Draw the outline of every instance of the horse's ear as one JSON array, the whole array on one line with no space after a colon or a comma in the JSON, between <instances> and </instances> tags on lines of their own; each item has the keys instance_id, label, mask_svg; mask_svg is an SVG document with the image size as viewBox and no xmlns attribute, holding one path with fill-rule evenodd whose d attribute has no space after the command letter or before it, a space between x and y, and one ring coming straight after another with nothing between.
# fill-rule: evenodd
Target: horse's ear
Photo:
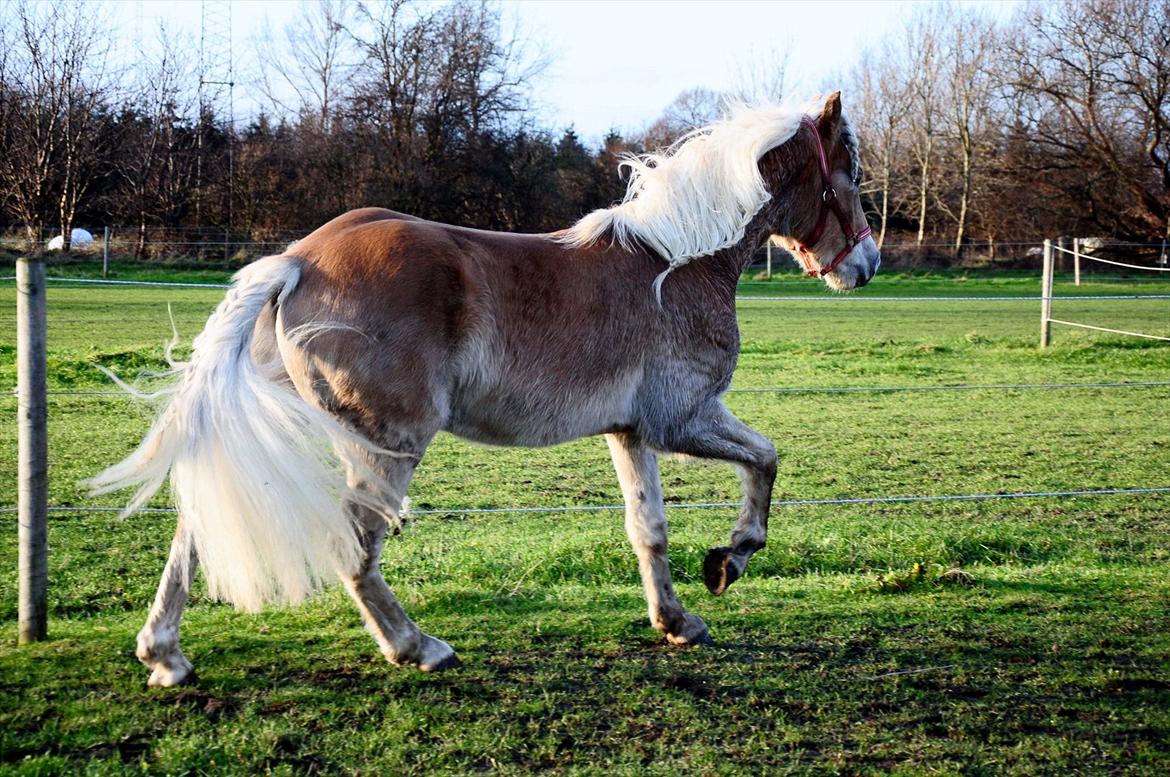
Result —
<instances>
[{"instance_id":1,"label":"horse's ear","mask_svg":"<svg viewBox=\"0 0 1170 777\"><path fill-rule=\"evenodd\" d=\"M822 131L829 132L839 123L841 115L841 104L840 97L841 93L838 89L827 97L819 121L819 125Z\"/></svg>"}]
</instances>

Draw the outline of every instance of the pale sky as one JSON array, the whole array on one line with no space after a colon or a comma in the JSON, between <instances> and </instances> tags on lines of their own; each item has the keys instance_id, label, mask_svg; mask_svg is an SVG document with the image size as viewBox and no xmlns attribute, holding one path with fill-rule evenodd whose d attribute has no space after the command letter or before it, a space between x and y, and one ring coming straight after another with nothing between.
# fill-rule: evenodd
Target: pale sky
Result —
<instances>
[{"instance_id":1,"label":"pale sky","mask_svg":"<svg viewBox=\"0 0 1170 777\"><path fill-rule=\"evenodd\" d=\"M521 34L542 50L549 64L532 89L541 125L558 132L572 124L584 140L595 142L611 127L627 133L641 129L657 118L679 93L694 86L734 92L742 88L746 71L788 54L788 93L799 98L837 86L866 46L876 46L884 34L895 34L917 3L912 0L727 1L701 0L508 0L503 3L504 19L518 23ZM296 0L232 0L232 36L238 86L236 94L237 116L245 119L256 110L255 86L246 82L254 62L252 42L262 29L266 18L276 32L296 10ZM107 0L127 41L152 40L161 19L172 33L187 34L197 48L201 13L201 0ZM1016 3L1011 0L990 0L979 3L994 13L1007 13Z\"/></svg>"}]
</instances>

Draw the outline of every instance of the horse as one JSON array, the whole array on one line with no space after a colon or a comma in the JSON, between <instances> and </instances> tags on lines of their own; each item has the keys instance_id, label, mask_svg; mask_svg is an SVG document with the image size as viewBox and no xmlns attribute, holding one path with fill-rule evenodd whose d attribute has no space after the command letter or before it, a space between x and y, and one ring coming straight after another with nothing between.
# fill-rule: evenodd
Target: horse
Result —
<instances>
[{"instance_id":1,"label":"horse","mask_svg":"<svg viewBox=\"0 0 1170 777\"><path fill-rule=\"evenodd\" d=\"M771 442L736 418L721 401L738 361L739 341L735 304L737 282L755 253L771 236L787 248L808 273L840 292L871 280L881 262L859 199L859 150L836 93L800 107L741 105L662 152L627 158L628 188L623 200L547 235L500 233L446 225L375 207L351 211L327 223L282 253L243 267L176 373L158 418L135 452L90 481L97 493L136 486L126 514L142 506L169 477L179 521L153 605L138 637L136 655L150 670L149 685L171 686L192 680L194 669L179 645L179 622L197 566L204 571L209 594L249 611L300 600L339 575L387 661L432 672L460 664L450 644L423 632L402 609L379 569L385 536L403 527L408 482L438 431L489 445L542 447L604 433L624 497L626 529L638 562L652 627L678 646L711 642L707 625L678 602L667 561L667 525L656 457L672 453L735 464L740 469L745 495L728 545L711 548L703 561L703 578L712 594L721 595L764 545L777 456Z\"/></svg>"}]
</instances>

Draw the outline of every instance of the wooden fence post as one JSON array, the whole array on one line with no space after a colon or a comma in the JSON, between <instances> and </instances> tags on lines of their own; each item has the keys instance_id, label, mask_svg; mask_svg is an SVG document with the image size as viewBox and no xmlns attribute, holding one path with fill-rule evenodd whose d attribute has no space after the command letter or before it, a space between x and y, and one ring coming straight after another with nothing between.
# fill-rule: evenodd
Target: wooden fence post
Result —
<instances>
[{"instance_id":1,"label":"wooden fence post","mask_svg":"<svg viewBox=\"0 0 1170 777\"><path fill-rule=\"evenodd\" d=\"M110 227L104 227L103 248L103 258L102 277L106 278L108 274L109 255L110 235Z\"/></svg>"},{"instance_id":2,"label":"wooden fence post","mask_svg":"<svg viewBox=\"0 0 1170 777\"><path fill-rule=\"evenodd\" d=\"M16 262L17 290L18 486L19 596L18 613L19 643L28 643L45 639L47 631L47 455L45 267L42 260L22 258Z\"/></svg>"},{"instance_id":3,"label":"wooden fence post","mask_svg":"<svg viewBox=\"0 0 1170 777\"><path fill-rule=\"evenodd\" d=\"M770 280L772 276L772 255L773 243L772 238L770 235L766 244L766 270L765 277Z\"/></svg>"},{"instance_id":4,"label":"wooden fence post","mask_svg":"<svg viewBox=\"0 0 1170 777\"><path fill-rule=\"evenodd\" d=\"M1081 283L1081 263L1080 242L1080 238L1073 238L1073 245L1074 273L1074 285L1078 287Z\"/></svg>"},{"instance_id":5,"label":"wooden fence post","mask_svg":"<svg viewBox=\"0 0 1170 777\"><path fill-rule=\"evenodd\" d=\"M1051 241L1046 238L1043 248L1042 293L1040 347L1044 348L1049 346L1051 338L1051 323L1050 319L1053 283L1053 253Z\"/></svg>"}]
</instances>

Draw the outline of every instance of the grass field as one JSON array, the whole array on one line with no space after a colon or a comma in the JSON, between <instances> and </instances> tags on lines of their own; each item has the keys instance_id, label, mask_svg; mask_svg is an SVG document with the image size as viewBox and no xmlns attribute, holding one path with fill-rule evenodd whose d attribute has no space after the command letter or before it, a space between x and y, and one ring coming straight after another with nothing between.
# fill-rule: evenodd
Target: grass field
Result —
<instances>
[{"instance_id":1,"label":"grass field","mask_svg":"<svg viewBox=\"0 0 1170 777\"><path fill-rule=\"evenodd\" d=\"M464 508L618 504L621 500L603 440L591 439L537 452L471 446L442 435L430 449L410 490L416 509L433 509L387 546L383 571L408 610L426 630L453 643L466 665L432 677L384 664L345 595L335 588L296 608L245 616L197 593L185 619L184 646L201 676L196 688L149 690L132 648L165 558L174 518L152 513L121 522L108 514L53 512L50 521L50 641L16 647L16 516L0 513L0 716L0 770L22 773L346 772L368 774L557 771L565 773L1167 773L1170 769L1170 499L1166 494L774 508L768 546L724 597L714 600L701 584L700 564L707 547L725 543L734 509L670 509L672 566L681 599L711 627L715 647L672 649L650 629L620 512L463 515ZM1133 387L864 393L730 393L728 406L775 442L781 453L777 500L1170 486L1170 387ZM875 301L876 297L1035 296L1039 281L1026 275L886 275L849 299L740 302L744 347L735 389L1170 381L1170 344L1056 328L1054 348L1038 351L1038 301ZM50 286L50 387L59 390L109 390L95 363L129 375L161 366L169 302L183 336L195 334L222 291L98 287ZM51 505L118 504L88 497L75 482L125 455L140 439L152 412L117 396L53 395L50 413ZM1170 336L1170 299L1126 301L1058 300L1055 317ZM736 500L739 485L731 469L671 462L662 465L666 497L674 504ZM1170 282L1100 277L1076 289L1062 277L1056 294L1170 293ZM14 289L0 282L0 386L14 385ZM15 423L0 426L0 507L15 504ZM827 296L811 281L790 276L742 287L744 296ZM217 282L224 276L205 272L182 279Z\"/></svg>"}]
</instances>

